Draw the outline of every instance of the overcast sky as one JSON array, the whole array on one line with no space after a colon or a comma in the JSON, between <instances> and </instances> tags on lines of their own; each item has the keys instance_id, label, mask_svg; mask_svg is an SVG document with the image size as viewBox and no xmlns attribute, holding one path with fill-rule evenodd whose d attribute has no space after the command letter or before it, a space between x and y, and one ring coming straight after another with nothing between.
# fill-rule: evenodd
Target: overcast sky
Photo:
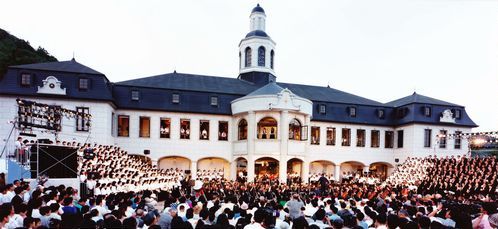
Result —
<instances>
[{"instance_id":1,"label":"overcast sky","mask_svg":"<svg viewBox=\"0 0 498 229\"><path fill-rule=\"evenodd\" d=\"M329 1L282 1L226 0L206 1L202 0L156 1L97 1L2 1L2 11L0 15L0 27L21 38L27 40L35 47L42 46L60 60L70 60L74 52L77 61L103 73L113 82L171 72L175 69L179 72L229 77L238 77L238 44L249 30L249 15L252 8L259 2L266 12L267 18L266 31L276 43L275 71L279 82L319 85L332 87L381 102L386 102L412 94L414 90L421 94L466 106L466 110L482 131L498 129L498 0L455 0Z\"/></svg>"}]
</instances>

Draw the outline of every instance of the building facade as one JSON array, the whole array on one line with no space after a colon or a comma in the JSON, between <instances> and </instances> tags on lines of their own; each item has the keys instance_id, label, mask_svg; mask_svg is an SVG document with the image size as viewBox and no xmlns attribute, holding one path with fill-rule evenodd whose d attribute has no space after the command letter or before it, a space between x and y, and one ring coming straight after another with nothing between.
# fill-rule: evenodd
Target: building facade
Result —
<instances>
[{"instance_id":1,"label":"building facade","mask_svg":"<svg viewBox=\"0 0 498 229\"><path fill-rule=\"evenodd\" d=\"M176 72L119 82L110 82L103 74L73 60L67 61L11 66L0 80L0 136L5 139L13 128L14 135L27 132L36 134L38 138L54 138L54 134L39 130L14 128L19 114L16 98L26 99L91 114L91 121L63 117L61 130L56 137L61 140L116 145L122 147L131 154L145 155L162 168L178 168L195 171L211 169L224 170L225 177L234 179L243 171L250 180L261 174L271 174L282 181L286 180L288 173L299 174L306 182L309 174L318 173L333 174L337 180L344 172L370 171L385 176L400 162L409 157L419 157L433 154L444 155L461 155L467 152L468 142L458 138L449 138L447 135L470 132L476 125L466 113L465 107L414 93L406 97L387 103L378 102L328 87L294 84L277 81L275 70L276 44L265 31L266 14L258 4L250 13L250 31L239 43L239 76L230 78L187 74ZM9 141L3 141L3 145L10 145Z\"/></svg>"}]
</instances>

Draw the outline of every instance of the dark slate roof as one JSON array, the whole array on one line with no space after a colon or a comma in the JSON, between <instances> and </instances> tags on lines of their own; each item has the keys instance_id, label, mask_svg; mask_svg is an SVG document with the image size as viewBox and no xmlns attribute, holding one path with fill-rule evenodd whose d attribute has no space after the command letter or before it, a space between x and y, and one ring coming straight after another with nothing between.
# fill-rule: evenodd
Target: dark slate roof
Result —
<instances>
[{"instance_id":1,"label":"dark slate roof","mask_svg":"<svg viewBox=\"0 0 498 229\"><path fill-rule=\"evenodd\" d=\"M264 14L265 12L263 8L258 4L257 5L257 6L252 9L251 13L259 12Z\"/></svg>"},{"instance_id":2,"label":"dark slate roof","mask_svg":"<svg viewBox=\"0 0 498 229\"><path fill-rule=\"evenodd\" d=\"M101 73L86 66L79 63L73 58L72 60L66 61L50 62L30 64L22 65L10 66L10 68L41 70L59 72L81 73L86 74L88 74L105 75Z\"/></svg>"},{"instance_id":3,"label":"dark slate roof","mask_svg":"<svg viewBox=\"0 0 498 229\"><path fill-rule=\"evenodd\" d=\"M413 94L393 101L386 103L385 105L396 107L398 107L406 105L415 103L426 104L438 105L449 106L456 106L463 107L463 106L447 102L422 95L418 94L415 91Z\"/></svg>"},{"instance_id":4,"label":"dark slate roof","mask_svg":"<svg viewBox=\"0 0 498 229\"><path fill-rule=\"evenodd\" d=\"M366 105L375 106L386 106L379 102L362 97L332 88L326 87L307 85L294 84L286 83L277 83L281 86L290 90L295 94L304 98L314 101L330 102L350 104Z\"/></svg>"},{"instance_id":5,"label":"dark slate roof","mask_svg":"<svg viewBox=\"0 0 498 229\"><path fill-rule=\"evenodd\" d=\"M267 33L265 31L259 30L255 30L250 32L245 36L245 38L254 37L252 36L265 37L269 37Z\"/></svg>"},{"instance_id":6,"label":"dark slate roof","mask_svg":"<svg viewBox=\"0 0 498 229\"><path fill-rule=\"evenodd\" d=\"M219 93L234 94L244 96L256 91L258 89L263 89L254 84L246 81L233 78L209 76L189 74L179 73L174 72L166 74L142 78L124 81L115 83L117 85L170 89L181 90ZM282 88L279 92L284 88L287 88L297 95L301 97L309 99L313 101L334 102L339 103L378 106L386 106L379 102L358 96L335 89L327 87L305 85L285 83L273 83L277 87Z\"/></svg>"},{"instance_id":7,"label":"dark slate roof","mask_svg":"<svg viewBox=\"0 0 498 229\"><path fill-rule=\"evenodd\" d=\"M234 78L220 77L200 75L180 73L175 72L171 73L130 80L115 83L118 85L123 85L141 87L158 88L193 91L210 92L245 95L257 89L257 86L249 82Z\"/></svg>"},{"instance_id":8,"label":"dark slate roof","mask_svg":"<svg viewBox=\"0 0 498 229\"><path fill-rule=\"evenodd\" d=\"M267 95L276 95L284 90L285 89L279 86L274 82L272 82L248 94L247 96Z\"/></svg>"}]
</instances>

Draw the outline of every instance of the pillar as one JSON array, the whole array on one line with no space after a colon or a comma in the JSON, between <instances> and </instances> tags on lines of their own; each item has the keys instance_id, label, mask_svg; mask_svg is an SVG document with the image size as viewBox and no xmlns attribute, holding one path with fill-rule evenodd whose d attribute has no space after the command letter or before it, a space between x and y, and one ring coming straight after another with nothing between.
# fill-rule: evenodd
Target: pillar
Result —
<instances>
[{"instance_id":1,"label":"pillar","mask_svg":"<svg viewBox=\"0 0 498 229\"><path fill-rule=\"evenodd\" d=\"M236 180L237 174L237 162L236 160L232 160L232 162L230 164L230 180Z\"/></svg>"},{"instance_id":2,"label":"pillar","mask_svg":"<svg viewBox=\"0 0 498 229\"><path fill-rule=\"evenodd\" d=\"M289 130L288 111L284 110L280 112L280 121L279 123L280 135L278 138L280 142L280 150L279 171L279 181L285 183L287 180L287 166L288 152Z\"/></svg>"},{"instance_id":3,"label":"pillar","mask_svg":"<svg viewBox=\"0 0 498 229\"><path fill-rule=\"evenodd\" d=\"M368 173L370 169L370 166L369 165L365 165L364 167L363 165L363 173L367 172Z\"/></svg>"},{"instance_id":4,"label":"pillar","mask_svg":"<svg viewBox=\"0 0 498 229\"><path fill-rule=\"evenodd\" d=\"M308 160L303 160L302 167L302 175L301 173L302 182L307 183L308 183L309 175L310 164Z\"/></svg>"},{"instance_id":5,"label":"pillar","mask_svg":"<svg viewBox=\"0 0 498 229\"><path fill-rule=\"evenodd\" d=\"M339 165L335 165L335 169L334 176L336 181L339 182L341 181L341 166Z\"/></svg>"},{"instance_id":6,"label":"pillar","mask_svg":"<svg viewBox=\"0 0 498 229\"><path fill-rule=\"evenodd\" d=\"M197 177L197 161L191 161L191 167L190 165L191 175L192 179L196 179Z\"/></svg>"},{"instance_id":7,"label":"pillar","mask_svg":"<svg viewBox=\"0 0 498 229\"><path fill-rule=\"evenodd\" d=\"M249 182L253 182L255 177L255 166L254 153L255 149L256 127L257 123L256 122L255 112L253 111L249 111L248 114L248 126L247 147L247 179Z\"/></svg>"}]
</instances>

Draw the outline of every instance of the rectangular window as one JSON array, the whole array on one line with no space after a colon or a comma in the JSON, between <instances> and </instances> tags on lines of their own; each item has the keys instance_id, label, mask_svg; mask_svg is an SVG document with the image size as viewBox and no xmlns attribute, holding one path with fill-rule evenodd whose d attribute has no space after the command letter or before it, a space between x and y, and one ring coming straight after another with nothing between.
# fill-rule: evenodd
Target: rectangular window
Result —
<instances>
[{"instance_id":1,"label":"rectangular window","mask_svg":"<svg viewBox=\"0 0 498 229\"><path fill-rule=\"evenodd\" d=\"M462 132L460 131L455 131L455 144L454 148L457 149L461 149L461 136Z\"/></svg>"},{"instance_id":2,"label":"rectangular window","mask_svg":"<svg viewBox=\"0 0 498 229\"><path fill-rule=\"evenodd\" d=\"M31 84L31 74L21 74L21 86L30 86Z\"/></svg>"},{"instance_id":3,"label":"rectangular window","mask_svg":"<svg viewBox=\"0 0 498 229\"><path fill-rule=\"evenodd\" d=\"M318 145L320 144L320 127L314 126L312 126L311 129L311 144Z\"/></svg>"},{"instance_id":4,"label":"rectangular window","mask_svg":"<svg viewBox=\"0 0 498 229\"><path fill-rule=\"evenodd\" d=\"M327 130L327 145L335 145L336 139L335 141L336 137L336 129L331 127L328 127Z\"/></svg>"},{"instance_id":5,"label":"rectangular window","mask_svg":"<svg viewBox=\"0 0 498 229\"><path fill-rule=\"evenodd\" d=\"M371 133L371 146L372 148L376 148L380 147L380 131L378 130L372 130Z\"/></svg>"},{"instance_id":6,"label":"rectangular window","mask_svg":"<svg viewBox=\"0 0 498 229\"><path fill-rule=\"evenodd\" d=\"M385 117L385 110L383 109L379 109L378 108L377 113L379 119L384 119Z\"/></svg>"},{"instance_id":7,"label":"rectangular window","mask_svg":"<svg viewBox=\"0 0 498 229\"><path fill-rule=\"evenodd\" d=\"M321 104L319 106L319 113L322 114L326 114L326 106L327 105Z\"/></svg>"},{"instance_id":8,"label":"rectangular window","mask_svg":"<svg viewBox=\"0 0 498 229\"><path fill-rule=\"evenodd\" d=\"M455 118L457 119L461 119L461 110L460 109L456 109L455 112Z\"/></svg>"},{"instance_id":9,"label":"rectangular window","mask_svg":"<svg viewBox=\"0 0 498 229\"><path fill-rule=\"evenodd\" d=\"M180 103L180 95L176 93L175 93L173 94L172 95L172 103L176 104Z\"/></svg>"},{"instance_id":10,"label":"rectangular window","mask_svg":"<svg viewBox=\"0 0 498 229\"><path fill-rule=\"evenodd\" d=\"M431 115L431 107L426 106L425 108L424 106L424 114L426 117L430 117Z\"/></svg>"},{"instance_id":11,"label":"rectangular window","mask_svg":"<svg viewBox=\"0 0 498 229\"><path fill-rule=\"evenodd\" d=\"M139 99L140 94L138 90L132 90L131 93L131 100L136 101L140 100Z\"/></svg>"},{"instance_id":12,"label":"rectangular window","mask_svg":"<svg viewBox=\"0 0 498 229\"><path fill-rule=\"evenodd\" d=\"M399 148L403 148L404 142L404 131L402 130L398 130L397 133L397 147Z\"/></svg>"},{"instance_id":13,"label":"rectangular window","mask_svg":"<svg viewBox=\"0 0 498 229\"><path fill-rule=\"evenodd\" d=\"M349 116L352 117L356 117L356 108L354 107L349 107Z\"/></svg>"},{"instance_id":14,"label":"rectangular window","mask_svg":"<svg viewBox=\"0 0 498 229\"><path fill-rule=\"evenodd\" d=\"M79 131L84 131L88 132L89 130L89 119L86 117L85 117L88 113L89 115L89 108L87 107L76 107L76 110L78 114L76 117L76 130Z\"/></svg>"},{"instance_id":15,"label":"rectangular window","mask_svg":"<svg viewBox=\"0 0 498 229\"><path fill-rule=\"evenodd\" d=\"M125 137L129 137L129 116L125 115L118 115L118 136Z\"/></svg>"},{"instance_id":16,"label":"rectangular window","mask_svg":"<svg viewBox=\"0 0 498 229\"><path fill-rule=\"evenodd\" d=\"M139 137L145 138L149 138L150 136L150 117L145 117L141 116L140 118L139 116Z\"/></svg>"},{"instance_id":17,"label":"rectangular window","mask_svg":"<svg viewBox=\"0 0 498 229\"><path fill-rule=\"evenodd\" d=\"M89 87L89 79L84 78L80 78L79 81L79 89L82 90L87 90Z\"/></svg>"},{"instance_id":18,"label":"rectangular window","mask_svg":"<svg viewBox=\"0 0 498 229\"><path fill-rule=\"evenodd\" d=\"M439 137L438 135L439 141L439 148L446 148L447 140L447 131L445 130L440 130Z\"/></svg>"},{"instance_id":19,"label":"rectangular window","mask_svg":"<svg viewBox=\"0 0 498 229\"><path fill-rule=\"evenodd\" d=\"M190 139L190 120L188 119L181 119L180 122L180 139Z\"/></svg>"},{"instance_id":20,"label":"rectangular window","mask_svg":"<svg viewBox=\"0 0 498 229\"><path fill-rule=\"evenodd\" d=\"M205 120L201 120L200 123L200 127L199 131L200 140L209 140L209 121Z\"/></svg>"},{"instance_id":21,"label":"rectangular window","mask_svg":"<svg viewBox=\"0 0 498 229\"><path fill-rule=\"evenodd\" d=\"M362 129L357 129L357 142L356 146L359 147L365 147L365 142L366 138L365 133L366 135L366 131Z\"/></svg>"},{"instance_id":22,"label":"rectangular window","mask_svg":"<svg viewBox=\"0 0 498 229\"><path fill-rule=\"evenodd\" d=\"M429 148L431 147L432 135L432 130L430 129L425 129L424 132L424 147L428 147Z\"/></svg>"},{"instance_id":23,"label":"rectangular window","mask_svg":"<svg viewBox=\"0 0 498 229\"><path fill-rule=\"evenodd\" d=\"M342 131L342 146L350 146L351 142L351 129L347 128L343 128Z\"/></svg>"},{"instance_id":24,"label":"rectangular window","mask_svg":"<svg viewBox=\"0 0 498 229\"><path fill-rule=\"evenodd\" d=\"M218 140L223 141L227 141L228 139L228 122L226 121L219 121L218 139Z\"/></svg>"},{"instance_id":25,"label":"rectangular window","mask_svg":"<svg viewBox=\"0 0 498 229\"><path fill-rule=\"evenodd\" d=\"M161 118L160 121L160 138L170 138L170 131L171 123L170 119L166 118Z\"/></svg>"},{"instance_id":26,"label":"rectangular window","mask_svg":"<svg viewBox=\"0 0 498 229\"><path fill-rule=\"evenodd\" d=\"M393 148L394 140L394 132L392 131L385 131L385 148Z\"/></svg>"},{"instance_id":27,"label":"rectangular window","mask_svg":"<svg viewBox=\"0 0 498 229\"><path fill-rule=\"evenodd\" d=\"M210 98L210 102L211 106L218 106L218 97L216 96L211 96Z\"/></svg>"}]
</instances>

